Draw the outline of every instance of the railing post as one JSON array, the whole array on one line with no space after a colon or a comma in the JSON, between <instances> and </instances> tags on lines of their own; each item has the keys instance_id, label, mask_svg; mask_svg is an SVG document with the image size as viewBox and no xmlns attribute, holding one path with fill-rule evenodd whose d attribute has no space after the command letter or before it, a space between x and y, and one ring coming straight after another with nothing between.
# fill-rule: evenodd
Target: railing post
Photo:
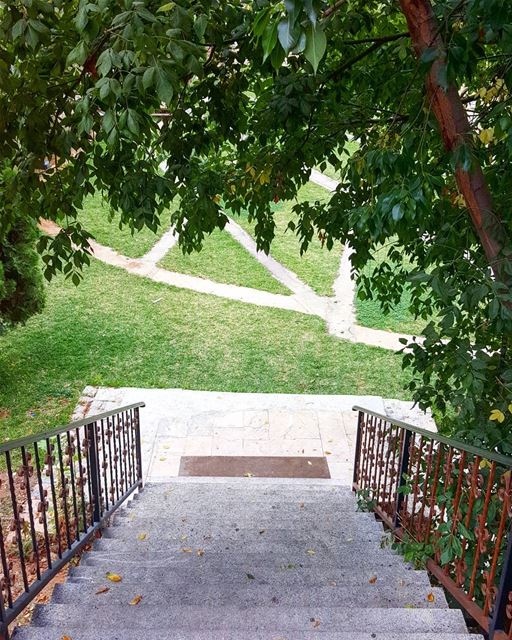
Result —
<instances>
[{"instance_id":1,"label":"railing post","mask_svg":"<svg viewBox=\"0 0 512 640\"><path fill-rule=\"evenodd\" d=\"M397 484L397 492L395 510L393 521L393 527L396 529L400 528L400 513L405 497L404 493L401 490L406 484L404 477L409 465L410 453L410 444L412 435L411 431L404 429L403 431L404 435L400 454L398 483Z\"/></svg>"},{"instance_id":2,"label":"railing post","mask_svg":"<svg viewBox=\"0 0 512 640\"><path fill-rule=\"evenodd\" d=\"M135 421L135 427L136 449L136 458L137 470L139 485L139 489L143 488L142 456L141 437L139 407L136 407L134 411Z\"/></svg>"},{"instance_id":3,"label":"railing post","mask_svg":"<svg viewBox=\"0 0 512 640\"><path fill-rule=\"evenodd\" d=\"M361 453L362 433L362 427L364 416L363 412L359 411L358 413L357 428L354 461L353 482L353 490L356 487L358 479L359 473L359 469Z\"/></svg>"},{"instance_id":4,"label":"railing post","mask_svg":"<svg viewBox=\"0 0 512 640\"><path fill-rule=\"evenodd\" d=\"M508 537L506 551L503 560L503 566L491 620L490 621L488 634L489 640L493 639L495 633L499 631L509 631L506 623L510 624L510 619L507 613L507 609L512 603L509 596L512 592L512 524L508 532Z\"/></svg>"},{"instance_id":5,"label":"railing post","mask_svg":"<svg viewBox=\"0 0 512 640\"><path fill-rule=\"evenodd\" d=\"M97 422L87 424L87 436L91 478L91 491L94 503L93 506L93 522L99 522L101 518L101 493L98 448L97 431Z\"/></svg>"}]
</instances>

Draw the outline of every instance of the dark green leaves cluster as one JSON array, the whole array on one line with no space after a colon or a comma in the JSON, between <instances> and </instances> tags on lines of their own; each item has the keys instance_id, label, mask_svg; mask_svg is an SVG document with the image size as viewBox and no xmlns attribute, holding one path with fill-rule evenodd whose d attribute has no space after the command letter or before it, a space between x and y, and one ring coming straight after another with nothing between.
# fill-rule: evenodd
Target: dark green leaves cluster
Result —
<instances>
[{"instance_id":1,"label":"dark green leaves cluster","mask_svg":"<svg viewBox=\"0 0 512 640\"><path fill-rule=\"evenodd\" d=\"M56 238L39 241L47 278L62 269L77 282L88 259L89 233L79 220L87 196L101 190L122 224L134 230L158 227L162 211L175 199L180 205L172 216L184 251L199 249L208 233L227 224L224 206L233 213L247 211L255 226L259 247L268 251L274 234L273 208L275 201L293 199L314 166L333 165L342 181L329 203L296 203L289 231L298 234L303 251L316 235L329 248L340 242L352 245L354 273L361 278L361 295L377 298L385 311L397 303L403 290L410 292L412 314L425 319L425 341L411 345L404 360L415 375L410 390L421 405L432 406L444 423L471 437L505 449L511 444L487 419L490 409L507 406L512 397L511 321L509 293L497 288L454 179L454 171L481 163L498 213L511 228L512 92L512 4L494 0L462 3L451 0L435 3L448 61L440 84L457 83L474 128L455 155L445 150L425 92L424 79L440 52L429 51L417 62L408 38L407 26L398 3L310 0L236 2L231 0L12 0L0 3L0 165L9 173L1 185L0 242L4 242L19 220L49 218L63 229ZM372 267L372 255L384 245L388 250L387 262ZM348 142L359 150L348 155Z\"/></svg>"}]
</instances>

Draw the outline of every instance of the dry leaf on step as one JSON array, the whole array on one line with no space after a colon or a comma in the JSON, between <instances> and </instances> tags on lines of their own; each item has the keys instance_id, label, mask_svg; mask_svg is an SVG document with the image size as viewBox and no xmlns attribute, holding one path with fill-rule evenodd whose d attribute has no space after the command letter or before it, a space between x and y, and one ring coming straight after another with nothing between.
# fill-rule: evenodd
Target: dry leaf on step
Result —
<instances>
[{"instance_id":1,"label":"dry leaf on step","mask_svg":"<svg viewBox=\"0 0 512 640\"><path fill-rule=\"evenodd\" d=\"M197 553L197 556L203 556L205 552L204 549L200 549L202 548L198 549L196 553Z\"/></svg>"},{"instance_id":2,"label":"dry leaf on step","mask_svg":"<svg viewBox=\"0 0 512 640\"><path fill-rule=\"evenodd\" d=\"M147 533L143 532L137 536L137 537L139 541L143 541L146 540L147 536Z\"/></svg>"},{"instance_id":3,"label":"dry leaf on step","mask_svg":"<svg viewBox=\"0 0 512 640\"><path fill-rule=\"evenodd\" d=\"M111 589L110 588L106 586L102 586L94 593L97 595L102 594L107 592Z\"/></svg>"},{"instance_id":4,"label":"dry leaf on step","mask_svg":"<svg viewBox=\"0 0 512 640\"><path fill-rule=\"evenodd\" d=\"M136 595L129 603L129 605L134 606L138 605L142 600L142 595Z\"/></svg>"},{"instance_id":5,"label":"dry leaf on step","mask_svg":"<svg viewBox=\"0 0 512 640\"><path fill-rule=\"evenodd\" d=\"M308 555L313 556L317 553L316 552L314 549L308 549L306 552Z\"/></svg>"},{"instance_id":6,"label":"dry leaf on step","mask_svg":"<svg viewBox=\"0 0 512 640\"><path fill-rule=\"evenodd\" d=\"M184 553L192 553L192 549L187 547L184 547L180 550Z\"/></svg>"},{"instance_id":7,"label":"dry leaf on step","mask_svg":"<svg viewBox=\"0 0 512 640\"><path fill-rule=\"evenodd\" d=\"M112 582L113 582L117 583L122 581L122 577L118 574L110 572L107 572L106 574L106 578Z\"/></svg>"},{"instance_id":8,"label":"dry leaf on step","mask_svg":"<svg viewBox=\"0 0 512 640\"><path fill-rule=\"evenodd\" d=\"M435 597L433 593L434 592L430 592L427 596L426 598L428 602L433 603L435 601Z\"/></svg>"},{"instance_id":9,"label":"dry leaf on step","mask_svg":"<svg viewBox=\"0 0 512 640\"><path fill-rule=\"evenodd\" d=\"M375 575L373 576L369 579L369 583L371 584L375 584L377 580L377 576Z\"/></svg>"}]
</instances>

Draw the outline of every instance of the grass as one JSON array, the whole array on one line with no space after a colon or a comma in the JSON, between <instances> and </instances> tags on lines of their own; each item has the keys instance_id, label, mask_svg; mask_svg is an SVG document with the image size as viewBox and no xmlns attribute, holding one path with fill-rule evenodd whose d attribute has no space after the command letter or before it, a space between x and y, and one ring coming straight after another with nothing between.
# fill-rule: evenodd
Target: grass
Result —
<instances>
[{"instance_id":1,"label":"grass","mask_svg":"<svg viewBox=\"0 0 512 640\"><path fill-rule=\"evenodd\" d=\"M271 255L285 266L297 274L299 278L312 287L318 294L327 296L332 295L333 284L338 272L341 253L341 247L335 248L330 251L323 247L318 239L314 238L305 254L301 258L299 249L300 245L299 240L292 230L287 229L288 222L295 217L292 210L295 201L280 202L273 206L276 226L276 234L271 246ZM324 201L329 199L330 193L323 188L312 183L308 183L299 191L299 201ZM249 222L246 215L233 217L247 231L254 237L254 221Z\"/></svg>"},{"instance_id":2,"label":"grass","mask_svg":"<svg viewBox=\"0 0 512 640\"><path fill-rule=\"evenodd\" d=\"M266 269L226 231L217 230L204 240L202 251L184 255L180 247L176 246L171 249L160 263L160 266L170 270L201 277L224 283L244 286L287 295L291 293L286 287L272 277Z\"/></svg>"},{"instance_id":3,"label":"grass","mask_svg":"<svg viewBox=\"0 0 512 640\"><path fill-rule=\"evenodd\" d=\"M87 384L113 386L160 387L253 392L337 394L377 394L404 399L402 387L409 377L401 368L401 358L391 352L339 340L326 334L324 322L317 318L283 310L263 308L173 288L131 275L121 270L93 261L82 284L76 287L59 276L49 285L47 307L44 313L30 319L26 325L9 332L0 339L0 426L4 440L35 432L67 422L83 388Z\"/></svg>"},{"instance_id":4,"label":"grass","mask_svg":"<svg viewBox=\"0 0 512 640\"><path fill-rule=\"evenodd\" d=\"M377 300L362 300L356 296L355 302L357 318L358 323L365 326L394 332L410 334L420 335L428 322L420 318L416 320L410 310L410 293L407 289L403 291L400 302L386 315ZM366 275L371 275L376 265L383 262L386 257L386 251L384 248L379 250L375 254L375 260L368 264L365 269Z\"/></svg>"},{"instance_id":5,"label":"grass","mask_svg":"<svg viewBox=\"0 0 512 640\"><path fill-rule=\"evenodd\" d=\"M123 255L134 258L140 258L149 251L156 242L170 227L171 210L165 212L160 220L161 224L156 234L146 227L139 231L132 232L129 227L125 226L120 230L119 225L119 216L115 215L114 219L110 220L109 208L102 198L100 194L96 194L87 200L86 206L80 214L80 220L84 226L93 236L101 244L111 247Z\"/></svg>"}]
</instances>

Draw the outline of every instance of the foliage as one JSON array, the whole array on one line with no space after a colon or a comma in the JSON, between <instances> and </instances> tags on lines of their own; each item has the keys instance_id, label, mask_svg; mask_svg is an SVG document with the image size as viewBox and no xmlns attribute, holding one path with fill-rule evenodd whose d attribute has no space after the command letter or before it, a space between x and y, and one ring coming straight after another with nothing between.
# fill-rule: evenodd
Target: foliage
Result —
<instances>
[{"instance_id":1,"label":"foliage","mask_svg":"<svg viewBox=\"0 0 512 640\"><path fill-rule=\"evenodd\" d=\"M24 323L30 316L41 311L44 305L45 298L40 267L40 258L35 249L36 231L34 221L29 218L19 218L12 226L4 238L0 238L0 334L9 326L20 323Z\"/></svg>"},{"instance_id":2,"label":"foliage","mask_svg":"<svg viewBox=\"0 0 512 640\"><path fill-rule=\"evenodd\" d=\"M340 242L352 244L354 270L360 274L378 247L395 237L399 248L389 254L387 277L362 280L383 305L396 305L405 286L410 288L412 310L417 316L435 318L425 327L426 342L411 344L403 361L417 374L408 387L418 401L451 418L452 426L473 440L510 449L503 432L488 429L490 406L506 407L512 397L510 263L511 246L503 230L512 225L510 208L512 135L510 89L512 82L512 5L498 0L444 0L435 4L435 46L413 50L404 11L409 3L308 0L236 2L232 0L115 0L13 0L0 6L0 158L12 171L11 187L21 196L21 212L50 217L64 229L55 239L43 238L38 246L45 256L45 273L48 278L64 267L69 277L78 282L82 265L87 262L88 232L81 223L80 212L87 196L100 190L129 229L157 228L160 215L177 195L181 206L172 214L184 252L200 248L205 235L227 223L221 201L234 212L249 211L260 247L268 251L275 231L272 202L293 199L312 167L328 162L341 173L342 184L328 203L296 202L291 226L304 250L317 235L328 249ZM432 90L445 93L449 109L454 101L470 115L471 128L447 144L446 130L437 126L440 114L431 104ZM483 212L495 222L481 225L474 207L471 177L482 167L484 185L493 195L492 207ZM346 141L356 139L359 149L343 159ZM2 203L0 229L11 214ZM39 171L45 156L53 162L48 171ZM413 5L429 9L428 0Z\"/></svg>"}]
</instances>

